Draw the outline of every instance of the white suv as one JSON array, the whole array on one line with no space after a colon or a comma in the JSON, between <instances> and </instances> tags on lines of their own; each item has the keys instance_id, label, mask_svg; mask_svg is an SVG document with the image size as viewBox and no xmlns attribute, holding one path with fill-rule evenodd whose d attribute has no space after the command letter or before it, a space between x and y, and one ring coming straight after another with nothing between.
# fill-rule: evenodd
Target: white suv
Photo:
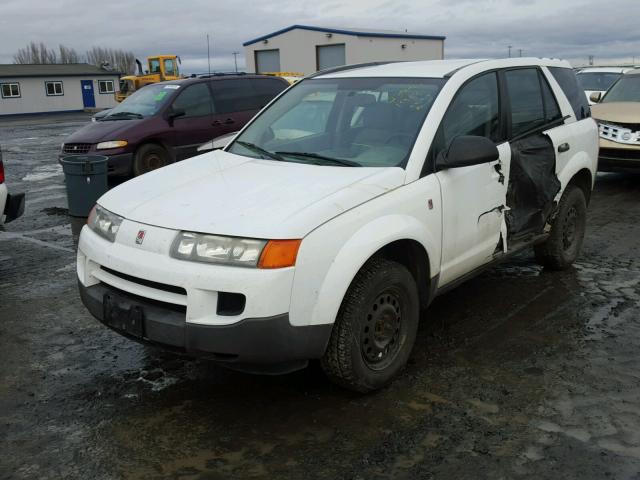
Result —
<instances>
[{"instance_id":1,"label":"white suv","mask_svg":"<svg viewBox=\"0 0 640 480\"><path fill-rule=\"evenodd\" d=\"M375 64L343 67L313 75L289 88L252 120L225 148L138 177L106 193L92 212L79 240L77 270L82 300L93 315L108 326L127 336L189 353L202 354L236 369L282 373L304 367L309 359L319 359L330 379L357 391L368 391L387 385L405 364L414 345L420 312L434 297L503 258L533 245L538 260L550 268L564 269L577 258L583 239L587 207L597 168L598 132L569 64L560 60L519 58L506 60L462 60Z\"/></svg>"}]
</instances>

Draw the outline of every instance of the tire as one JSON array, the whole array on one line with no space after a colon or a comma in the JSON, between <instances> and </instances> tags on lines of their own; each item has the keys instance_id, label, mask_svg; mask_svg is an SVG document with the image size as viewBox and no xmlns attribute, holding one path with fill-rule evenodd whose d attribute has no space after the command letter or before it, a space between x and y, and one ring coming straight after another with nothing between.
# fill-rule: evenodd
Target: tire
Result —
<instances>
[{"instance_id":1,"label":"tire","mask_svg":"<svg viewBox=\"0 0 640 480\"><path fill-rule=\"evenodd\" d=\"M551 225L549 236L545 242L535 245L534 249L536 260L539 264L553 270L562 270L568 268L577 258L581 249L586 228L586 202L584 193L580 188L574 185L569 185L563 194L560 201L557 214Z\"/></svg>"},{"instance_id":2,"label":"tire","mask_svg":"<svg viewBox=\"0 0 640 480\"><path fill-rule=\"evenodd\" d=\"M134 176L138 176L161 167L166 166L169 162L169 156L167 151L160 145L149 143L141 146L137 151L134 158L133 170Z\"/></svg>"},{"instance_id":3,"label":"tire","mask_svg":"<svg viewBox=\"0 0 640 480\"><path fill-rule=\"evenodd\" d=\"M415 342L419 318L419 301L417 285L411 273L401 264L381 258L372 258L358 272L346 293L336 319L326 352L321 361L321 366L330 380L346 388L363 393L379 389L389 384L405 365Z\"/></svg>"}]
</instances>

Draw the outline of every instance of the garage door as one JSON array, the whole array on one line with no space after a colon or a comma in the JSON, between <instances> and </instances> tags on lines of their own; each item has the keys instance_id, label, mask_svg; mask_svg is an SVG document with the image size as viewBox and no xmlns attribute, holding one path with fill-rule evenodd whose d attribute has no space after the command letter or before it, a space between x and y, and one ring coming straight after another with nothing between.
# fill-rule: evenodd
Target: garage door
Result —
<instances>
[{"instance_id":1,"label":"garage door","mask_svg":"<svg viewBox=\"0 0 640 480\"><path fill-rule=\"evenodd\" d=\"M345 57L345 44L337 44L335 45L317 46L317 69L322 70L333 67L345 65L346 64Z\"/></svg>"},{"instance_id":2,"label":"garage door","mask_svg":"<svg viewBox=\"0 0 640 480\"><path fill-rule=\"evenodd\" d=\"M271 50L263 50L255 52L256 68L256 73L273 72L280 72L280 62L279 49L273 49Z\"/></svg>"}]
</instances>

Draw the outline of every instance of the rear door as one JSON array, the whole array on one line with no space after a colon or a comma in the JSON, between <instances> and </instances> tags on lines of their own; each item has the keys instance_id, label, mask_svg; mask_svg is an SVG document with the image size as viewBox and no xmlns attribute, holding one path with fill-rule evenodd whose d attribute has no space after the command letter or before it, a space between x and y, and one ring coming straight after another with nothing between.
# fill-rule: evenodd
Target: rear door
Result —
<instances>
[{"instance_id":1,"label":"rear door","mask_svg":"<svg viewBox=\"0 0 640 480\"><path fill-rule=\"evenodd\" d=\"M210 89L205 81L186 86L175 98L169 112L184 111L184 115L174 119L171 129L171 141L177 161L196 155L198 146L223 133L222 129L212 125L215 107Z\"/></svg>"}]
</instances>

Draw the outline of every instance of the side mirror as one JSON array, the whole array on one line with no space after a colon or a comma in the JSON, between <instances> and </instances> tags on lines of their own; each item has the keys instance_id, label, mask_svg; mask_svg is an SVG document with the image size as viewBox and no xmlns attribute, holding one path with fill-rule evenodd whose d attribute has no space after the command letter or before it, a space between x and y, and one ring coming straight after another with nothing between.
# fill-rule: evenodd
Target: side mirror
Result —
<instances>
[{"instance_id":1,"label":"side mirror","mask_svg":"<svg viewBox=\"0 0 640 480\"><path fill-rule=\"evenodd\" d=\"M448 169L482 164L498 160L499 156L499 152L496 146L492 141L485 137L477 136L459 136L453 139L447 150L439 155L436 161L436 171Z\"/></svg>"},{"instance_id":2,"label":"side mirror","mask_svg":"<svg viewBox=\"0 0 640 480\"><path fill-rule=\"evenodd\" d=\"M593 103L597 103L601 100L602 94L601 92L592 92L589 97L589 100Z\"/></svg>"},{"instance_id":3,"label":"side mirror","mask_svg":"<svg viewBox=\"0 0 640 480\"><path fill-rule=\"evenodd\" d=\"M170 109L167 114L167 119L171 125L173 125L173 121L177 118L181 117L186 115L186 111L183 109Z\"/></svg>"}]
</instances>

